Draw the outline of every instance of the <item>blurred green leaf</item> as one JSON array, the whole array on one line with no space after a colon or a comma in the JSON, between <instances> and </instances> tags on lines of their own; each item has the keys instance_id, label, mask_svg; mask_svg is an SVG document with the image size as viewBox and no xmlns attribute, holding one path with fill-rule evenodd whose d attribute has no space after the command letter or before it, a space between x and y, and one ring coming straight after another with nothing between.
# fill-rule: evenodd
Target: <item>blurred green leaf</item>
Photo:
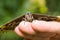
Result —
<instances>
[{"instance_id":1,"label":"blurred green leaf","mask_svg":"<svg viewBox=\"0 0 60 40\"><path fill-rule=\"evenodd\" d=\"M24 38L22 38L17 35L12 31L8 31L10 32L6 32L1 35L0 40L22 40Z\"/></svg>"},{"instance_id":2,"label":"blurred green leaf","mask_svg":"<svg viewBox=\"0 0 60 40\"><path fill-rule=\"evenodd\" d=\"M0 10L0 18L1 20L0 20L0 25L2 25L5 24L7 22L17 17L17 16L19 16L27 12L27 8L28 8L27 5L28 3L27 3L27 0L24 1L24 0L4 0L4 1L2 1L0 0L1 4L0 6L2 6ZM26 8L27 7L27 8Z\"/></svg>"}]
</instances>

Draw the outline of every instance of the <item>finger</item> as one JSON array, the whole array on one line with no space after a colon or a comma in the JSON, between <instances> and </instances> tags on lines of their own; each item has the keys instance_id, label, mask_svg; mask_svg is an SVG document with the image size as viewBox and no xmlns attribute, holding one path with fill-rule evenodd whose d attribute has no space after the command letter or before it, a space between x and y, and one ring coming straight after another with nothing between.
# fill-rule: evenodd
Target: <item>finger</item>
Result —
<instances>
[{"instance_id":1,"label":"finger","mask_svg":"<svg viewBox=\"0 0 60 40\"><path fill-rule=\"evenodd\" d=\"M14 31L15 31L15 33L19 36L24 38L31 39L33 38L33 36L24 34L21 30L19 30L18 26L17 26Z\"/></svg>"},{"instance_id":2,"label":"finger","mask_svg":"<svg viewBox=\"0 0 60 40\"><path fill-rule=\"evenodd\" d=\"M23 33L20 31L18 27L16 27L14 31L16 32L16 34L22 37L25 37Z\"/></svg>"},{"instance_id":3,"label":"finger","mask_svg":"<svg viewBox=\"0 0 60 40\"><path fill-rule=\"evenodd\" d=\"M34 20L32 23L32 28L38 31L42 32L46 32L47 30L47 25L46 21L42 21Z\"/></svg>"},{"instance_id":4,"label":"finger","mask_svg":"<svg viewBox=\"0 0 60 40\"><path fill-rule=\"evenodd\" d=\"M38 31L43 32L58 32L60 29L60 23L56 22L52 22L40 21L36 20L32 22L32 28Z\"/></svg>"},{"instance_id":5,"label":"finger","mask_svg":"<svg viewBox=\"0 0 60 40\"><path fill-rule=\"evenodd\" d=\"M32 23L23 21L18 25L20 26L18 26L21 31L28 34L35 34L35 31L32 29L31 24Z\"/></svg>"}]
</instances>

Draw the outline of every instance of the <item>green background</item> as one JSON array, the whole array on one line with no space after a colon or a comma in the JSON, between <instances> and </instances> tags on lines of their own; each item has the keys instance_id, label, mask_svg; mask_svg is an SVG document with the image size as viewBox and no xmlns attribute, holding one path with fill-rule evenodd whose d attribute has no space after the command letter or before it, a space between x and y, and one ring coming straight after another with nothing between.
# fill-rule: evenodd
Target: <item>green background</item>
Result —
<instances>
[{"instance_id":1,"label":"green background","mask_svg":"<svg viewBox=\"0 0 60 40\"><path fill-rule=\"evenodd\" d=\"M0 0L0 25L2 25L15 18L21 15L26 13L27 11L28 13L28 9L30 5L28 4L30 4L28 0ZM54 16L57 16L58 15L59 17L60 13L60 0L46 0L46 5L48 9L48 12L46 14ZM0 35L0 40L22 40L22 38L21 38L14 33L13 31L9 31L9 32L1 34ZM36 12L40 13L39 10L40 9L35 9L35 11L33 9L32 11ZM36 4L35 6L37 6ZM31 11L30 10L30 12L31 12Z\"/></svg>"}]
</instances>

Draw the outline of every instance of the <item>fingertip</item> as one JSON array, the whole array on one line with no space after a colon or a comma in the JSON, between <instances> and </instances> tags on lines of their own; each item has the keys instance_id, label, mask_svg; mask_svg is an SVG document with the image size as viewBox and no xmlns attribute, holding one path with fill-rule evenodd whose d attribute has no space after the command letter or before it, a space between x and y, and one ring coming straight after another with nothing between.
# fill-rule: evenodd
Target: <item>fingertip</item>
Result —
<instances>
[{"instance_id":1,"label":"fingertip","mask_svg":"<svg viewBox=\"0 0 60 40\"><path fill-rule=\"evenodd\" d=\"M20 31L18 27L16 27L14 31L15 31L15 33L19 36L24 37L24 34Z\"/></svg>"},{"instance_id":2,"label":"fingertip","mask_svg":"<svg viewBox=\"0 0 60 40\"><path fill-rule=\"evenodd\" d=\"M45 26L47 26L47 22L46 21L34 20L32 23L32 25L33 29L34 29L41 32L47 31L47 27Z\"/></svg>"},{"instance_id":3,"label":"fingertip","mask_svg":"<svg viewBox=\"0 0 60 40\"><path fill-rule=\"evenodd\" d=\"M31 22L27 22L23 21L18 25L20 26L18 26L21 31L28 34L35 34L35 33L31 26Z\"/></svg>"},{"instance_id":4,"label":"fingertip","mask_svg":"<svg viewBox=\"0 0 60 40\"><path fill-rule=\"evenodd\" d=\"M18 26L22 26L20 25L24 26L25 22L26 21L21 21Z\"/></svg>"}]
</instances>

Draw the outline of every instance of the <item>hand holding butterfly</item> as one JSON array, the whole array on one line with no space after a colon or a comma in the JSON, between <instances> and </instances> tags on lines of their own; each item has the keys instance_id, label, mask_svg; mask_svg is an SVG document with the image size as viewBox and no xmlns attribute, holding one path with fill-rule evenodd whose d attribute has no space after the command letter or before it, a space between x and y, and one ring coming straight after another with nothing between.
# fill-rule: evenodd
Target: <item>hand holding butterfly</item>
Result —
<instances>
[{"instance_id":1,"label":"hand holding butterfly","mask_svg":"<svg viewBox=\"0 0 60 40\"><path fill-rule=\"evenodd\" d=\"M20 24L15 28L14 32L15 30L16 34L20 36L25 38L25 40L58 40L60 36L57 35L60 35L60 23L58 22L52 21L46 22L48 21L41 21L35 20L31 22L28 22L24 21L20 22Z\"/></svg>"}]
</instances>

